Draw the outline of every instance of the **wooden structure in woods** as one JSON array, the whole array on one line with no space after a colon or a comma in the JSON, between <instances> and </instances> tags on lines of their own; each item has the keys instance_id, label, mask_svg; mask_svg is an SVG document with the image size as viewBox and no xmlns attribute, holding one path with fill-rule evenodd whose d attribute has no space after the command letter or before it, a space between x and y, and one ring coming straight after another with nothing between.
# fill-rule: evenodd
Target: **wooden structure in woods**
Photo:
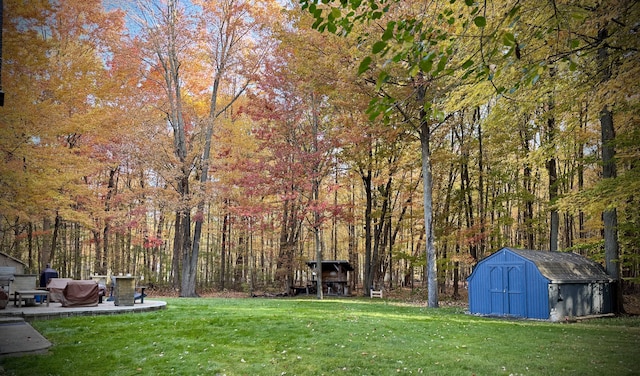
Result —
<instances>
[{"instance_id":1,"label":"wooden structure in woods","mask_svg":"<svg viewBox=\"0 0 640 376\"><path fill-rule=\"evenodd\" d=\"M350 296L349 275L354 269L348 261L344 260L322 260L321 265L323 295ZM315 286L317 280L315 272L317 263L314 259L313 261L308 261L307 264L314 272L312 282Z\"/></svg>"}]
</instances>

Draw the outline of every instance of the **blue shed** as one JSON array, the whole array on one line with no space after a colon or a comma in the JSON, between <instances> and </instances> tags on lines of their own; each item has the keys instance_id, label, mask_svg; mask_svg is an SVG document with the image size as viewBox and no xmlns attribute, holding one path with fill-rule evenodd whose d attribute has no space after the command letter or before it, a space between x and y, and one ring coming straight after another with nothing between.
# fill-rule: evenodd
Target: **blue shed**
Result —
<instances>
[{"instance_id":1,"label":"blue shed","mask_svg":"<svg viewBox=\"0 0 640 376\"><path fill-rule=\"evenodd\" d=\"M566 317L576 317L612 313L611 285L613 281L601 265L577 254L571 253L525 250L505 247L480 261L468 278L469 310L472 314L507 316L557 321Z\"/></svg>"}]
</instances>

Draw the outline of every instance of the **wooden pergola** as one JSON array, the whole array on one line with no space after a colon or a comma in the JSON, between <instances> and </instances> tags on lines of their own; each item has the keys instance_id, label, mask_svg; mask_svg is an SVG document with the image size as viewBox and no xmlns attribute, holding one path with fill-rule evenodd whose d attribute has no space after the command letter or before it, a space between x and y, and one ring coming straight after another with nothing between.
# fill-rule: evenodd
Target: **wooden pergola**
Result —
<instances>
[{"instance_id":1,"label":"wooden pergola","mask_svg":"<svg viewBox=\"0 0 640 376\"><path fill-rule=\"evenodd\" d=\"M327 295L344 296L350 295L349 280L349 272L352 272L354 269L348 261L344 260L323 260L321 264L322 282L323 294ZM317 261L313 260L306 263L312 270L316 270ZM317 282L315 271L311 280L314 284Z\"/></svg>"}]
</instances>

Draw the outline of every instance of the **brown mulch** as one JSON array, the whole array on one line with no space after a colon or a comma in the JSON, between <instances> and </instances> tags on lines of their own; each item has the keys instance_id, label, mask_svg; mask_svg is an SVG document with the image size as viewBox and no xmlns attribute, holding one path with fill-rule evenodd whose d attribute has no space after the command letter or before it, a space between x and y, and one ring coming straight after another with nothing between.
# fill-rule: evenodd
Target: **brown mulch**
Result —
<instances>
[{"instance_id":1,"label":"brown mulch","mask_svg":"<svg viewBox=\"0 0 640 376\"><path fill-rule=\"evenodd\" d=\"M632 295L625 295L624 298L624 307L626 314L631 315L637 316L640 315L640 296L639 294L636 294Z\"/></svg>"}]
</instances>

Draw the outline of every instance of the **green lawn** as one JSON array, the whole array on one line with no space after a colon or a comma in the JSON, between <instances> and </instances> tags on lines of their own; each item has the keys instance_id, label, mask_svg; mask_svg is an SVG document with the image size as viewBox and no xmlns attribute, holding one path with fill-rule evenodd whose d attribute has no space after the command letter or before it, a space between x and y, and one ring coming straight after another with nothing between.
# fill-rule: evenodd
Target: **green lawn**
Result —
<instances>
[{"instance_id":1,"label":"green lawn","mask_svg":"<svg viewBox=\"0 0 640 376\"><path fill-rule=\"evenodd\" d=\"M481 318L467 315L457 308L428 309L380 300L358 299L323 300L305 299L216 299L212 298L184 299L167 299L167 309L148 313L89 317L76 317L33 322L33 326L54 344L49 354L2 359L6 375L334 375L381 375L404 374L459 375L640 375L640 318L611 318L568 324Z\"/></svg>"}]
</instances>

